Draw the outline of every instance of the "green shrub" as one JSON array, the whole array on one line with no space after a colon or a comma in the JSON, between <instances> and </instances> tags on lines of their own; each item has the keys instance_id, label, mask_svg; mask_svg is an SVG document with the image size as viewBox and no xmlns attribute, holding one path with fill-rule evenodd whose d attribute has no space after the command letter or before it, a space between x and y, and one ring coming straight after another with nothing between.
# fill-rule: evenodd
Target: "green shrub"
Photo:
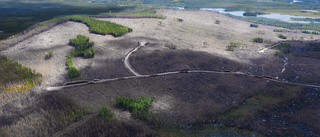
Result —
<instances>
[{"instance_id":1,"label":"green shrub","mask_svg":"<svg viewBox=\"0 0 320 137\"><path fill-rule=\"evenodd\" d=\"M107 120L111 120L111 119L113 115L113 113L105 107L103 107L98 111L98 115L105 118Z\"/></svg>"},{"instance_id":2,"label":"green shrub","mask_svg":"<svg viewBox=\"0 0 320 137\"><path fill-rule=\"evenodd\" d=\"M2 86L6 87L7 83L11 83L11 84L19 82L25 82L33 86L42 82L41 79L42 75L40 73L36 73L36 71L24 66L23 66L17 62L12 61L10 60L5 56L0 55L0 92L2 92L1 86Z\"/></svg>"},{"instance_id":3,"label":"green shrub","mask_svg":"<svg viewBox=\"0 0 320 137\"><path fill-rule=\"evenodd\" d=\"M215 20L215 24L220 24L221 21L219 20Z\"/></svg>"},{"instance_id":4,"label":"green shrub","mask_svg":"<svg viewBox=\"0 0 320 137\"><path fill-rule=\"evenodd\" d=\"M315 31L302 30L301 32L303 33L310 34L319 35L319 32Z\"/></svg>"},{"instance_id":5,"label":"green shrub","mask_svg":"<svg viewBox=\"0 0 320 137\"><path fill-rule=\"evenodd\" d=\"M308 46L308 50L314 52L320 52L320 43L309 43Z\"/></svg>"},{"instance_id":6,"label":"green shrub","mask_svg":"<svg viewBox=\"0 0 320 137\"><path fill-rule=\"evenodd\" d=\"M263 43L263 38L259 37L254 38L253 39L252 38L253 42L259 43Z\"/></svg>"},{"instance_id":7,"label":"green shrub","mask_svg":"<svg viewBox=\"0 0 320 137\"><path fill-rule=\"evenodd\" d=\"M299 38L300 40L304 40L305 37L304 36L300 36Z\"/></svg>"},{"instance_id":8,"label":"green shrub","mask_svg":"<svg viewBox=\"0 0 320 137\"><path fill-rule=\"evenodd\" d=\"M179 18L177 18L178 23L179 22L183 22L183 19Z\"/></svg>"},{"instance_id":9,"label":"green shrub","mask_svg":"<svg viewBox=\"0 0 320 137\"><path fill-rule=\"evenodd\" d=\"M93 58L95 55L95 50L91 48L84 51L84 57L87 58Z\"/></svg>"},{"instance_id":10,"label":"green shrub","mask_svg":"<svg viewBox=\"0 0 320 137\"><path fill-rule=\"evenodd\" d=\"M46 59L50 59L53 55L53 51L51 50L49 50L46 55L45 58Z\"/></svg>"},{"instance_id":11,"label":"green shrub","mask_svg":"<svg viewBox=\"0 0 320 137\"><path fill-rule=\"evenodd\" d=\"M92 48L90 47L93 47L94 43L95 42L89 42L89 37L81 35L77 35L77 38L73 39L70 39L69 41L69 45L73 46L75 47L74 56L81 56L87 58L93 58L95 54L95 50Z\"/></svg>"},{"instance_id":12,"label":"green shrub","mask_svg":"<svg viewBox=\"0 0 320 137\"><path fill-rule=\"evenodd\" d=\"M240 46L240 43L236 43L232 42L227 46L227 50L231 51L235 51L236 48Z\"/></svg>"},{"instance_id":13,"label":"green shrub","mask_svg":"<svg viewBox=\"0 0 320 137\"><path fill-rule=\"evenodd\" d=\"M265 35L265 31L261 30L259 30L258 34L260 34Z\"/></svg>"},{"instance_id":14,"label":"green shrub","mask_svg":"<svg viewBox=\"0 0 320 137\"><path fill-rule=\"evenodd\" d=\"M70 78L75 78L79 76L80 76L80 71L78 71L75 67L71 66L73 67L69 67L69 71L68 74Z\"/></svg>"},{"instance_id":15,"label":"green shrub","mask_svg":"<svg viewBox=\"0 0 320 137\"><path fill-rule=\"evenodd\" d=\"M123 98L117 98L116 101L117 106L126 110L128 110L134 114L138 116L141 115L145 115L143 114L148 113L149 107L152 105L150 104L154 101L149 97L142 97L138 100L129 99Z\"/></svg>"},{"instance_id":16,"label":"green shrub","mask_svg":"<svg viewBox=\"0 0 320 137\"><path fill-rule=\"evenodd\" d=\"M287 30L283 29L275 29L272 31L277 32L287 32Z\"/></svg>"},{"instance_id":17,"label":"green shrub","mask_svg":"<svg viewBox=\"0 0 320 137\"><path fill-rule=\"evenodd\" d=\"M290 44L288 43L281 43L279 47L279 48L282 52L286 54L291 52L292 50L292 48Z\"/></svg>"},{"instance_id":18,"label":"green shrub","mask_svg":"<svg viewBox=\"0 0 320 137\"><path fill-rule=\"evenodd\" d=\"M278 34L278 37L282 39L287 39L288 36L286 36L282 34Z\"/></svg>"},{"instance_id":19,"label":"green shrub","mask_svg":"<svg viewBox=\"0 0 320 137\"><path fill-rule=\"evenodd\" d=\"M286 55L282 52L276 52L276 56L283 57Z\"/></svg>"},{"instance_id":20,"label":"green shrub","mask_svg":"<svg viewBox=\"0 0 320 137\"><path fill-rule=\"evenodd\" d=\"M95 55L95 51L92 47L94 46L94 42L90 42L90 38L86 36L81 35L77 35L77 38L71 39L69 41L69 45L73 46L75 47L75 51L69 53L67 60L67 65L69 70L69 74L68 74L70 78L74 78L80 76L80 71L77 70L73 65L73 58L76 56L81 56L85 58L93 58Z\"/></svg>"},{"instance_id":21,"label":"green shrub","mask_svg":"<svg viewBox=\"0 0 320 137\"><path fill-rule=\"evenodd\" d=\"M258 28L258 25L256 24L250 24L250 27Z\"/></svg>"}]
</instances>

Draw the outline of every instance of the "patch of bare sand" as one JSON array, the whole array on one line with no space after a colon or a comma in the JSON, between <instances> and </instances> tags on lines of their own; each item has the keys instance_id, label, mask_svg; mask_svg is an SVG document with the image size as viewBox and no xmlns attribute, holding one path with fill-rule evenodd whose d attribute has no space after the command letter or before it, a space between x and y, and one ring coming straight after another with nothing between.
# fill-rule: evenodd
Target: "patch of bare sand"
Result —
<instances>
[{"instance_id":1,"label":"patch of bare sand","mask_svg":"<svg viewBox=\"0 0 320 137\"><path fill-rule=\"evenodd\" d=\"M76 58L74 62L76 67L80 69L87 66L97 67L102 64L96 63L97 60L106 59L122 58L126 52L119 49L115 49L114 46L109 46L105 42L109 40L116 40L118 39L108 35L107 36L103 36L89 33L89 30L87 26L83 24L74 22L68 22L57 26L49 30L34 36L12 47L7 50L1 52L0 54L6 56L10 59L18 62L25 66L29 67L35 70L43 75L43 81L42 85L47 86L58 85L69 80L67 76L67 70L66 61L68 53L74 49L73 47L68 45L70 39L75 38L79 34L89 36L91 40L95 42L95 48L100 51L97 56L93 59L88 59ZM51 59L47 60L44 58L48 50L52 50L54 55ZM107 52L110 54L103 54ZM109 51L114 51L112 53ZM105 56L98 56L103 55Z\"/></svg>"},{"instance_id":2,"label":"patch of bare sand","mask_svg":"<svg viewBox=\"0 0 320 137\"><path fill-rule=\"evenodd\" d=\"M241 43L241 49L257 50L269 44L280 40L275 32L273 32L274 27L266 26L262 25L258 28L254 28L250 27L250 23L225 16L214 12L193 10L166 10L158 10L157 13L166 16L166 19L119 19L115 18L101 19L121 24L133 28L134 31L126 36L131 37L144 36L165 41L177 45L181 49L189 49L203 51L222 56L239 61L235 53L226 51L226 46L231 42ZM261 44L252 42L253 37L263 37L266 42ZM259 58L261 54L252 53L254 58ZM215 20L219 20L221 24L215 24ZM183 22L178 22L177 18L183 19Z\"/></svg>"}]
</instances>

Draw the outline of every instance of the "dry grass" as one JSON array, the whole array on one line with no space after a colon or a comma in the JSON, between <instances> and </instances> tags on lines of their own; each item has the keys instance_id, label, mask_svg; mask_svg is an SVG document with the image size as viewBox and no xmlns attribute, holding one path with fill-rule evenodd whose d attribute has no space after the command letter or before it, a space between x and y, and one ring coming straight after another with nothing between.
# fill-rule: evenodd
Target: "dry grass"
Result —
<instances>
[{"instance_id":1,"label":"dry grass","mask_svg":"<svg viewBox=\"0 0 320 137\"><path fill-rule=\"evenodd\" d=\"M89 36L95 43L96 57L90 60L78 58L74 60L74 64L83 74L77 79L88 79L86 80L121 77L131 75L123 65L123 60L126 54L133 48L138 46L138 42L151 42L148 46L134 53L130 59L130 63L136 71L142 74L146 74L185 69L224 70L248 72L258 75L265 75L282 78L294 77L319 79L317 66L311 63L319 60L299 57L288 56L290 62L311 73L288 67L282 74L285 59L274 56L277 49L270 49L263 53L258 53L257 50L280 39L273 31L274 27L259 25L259 28L250 28L250 23L230 18L219 14L206 11L196 11L158 10L157 13L165 15L167 19L100 19L114 22L133 28L133 32L119 38L90 34L86 26L79 23L69 22L56 26L49 30L24 41L0 53L11 59L42 73L44 84L30 93L23 93L18 97L1 104L0 115L0 136L46 136L54 134L62 135L87 136L100 135L104 136L113 135L120 132L124 135L147 136L155 135L154 126L132 118L129 112L121 111L115 107L115 99L121 97L138 99L140 97L152 97L154 101L150 109L158 125L165 124L170 126L181 125L181 127L190 127L187 125L201 126L206 123L212 124L222 114L228 114L233 111L232 116L246 115L232 123L226 122L226 125L256 130L267 135L282 135L296 130L295 126L288 126L287 132L282 132L283 127L272 129L268 128L276 123L271 122L274 115L283 115L293 123L301 122L311 127L310 131L318 134L320 124L317 118L318 106L308 107L302 103L316 104L319 90L311 88L304 88L292 97L287 98L278 92L288 93L285 87L276 89L272 88L277 83L242 75L187 73L145 78L139 78L123 80L66 88L60 91L48 93L41 93L43 87L58 85L71 80L67 77L66 66L66 56L73 48L67 45L69 40L79 34ZM115 123L103 121L96 115L97 110L102 107L108 107L115 115ZM77 120L61 122L60 117L65 118L80 108L86 108L90 110ZM244 111L249 107L241 105L247 101L267 105L266 112L262 110L251 112ZM241 43L240 48L233 52L226 51L226 46L231 42ZM290 106L291 101L301 102L296 110L298 115L290 116ZM253 37L264 37L265 43L259 44L250 42ZM55 55L49 60L45 60L45 55L48 50L52 50ZM314 121L301 118L307 113ZM177 22L176 18L181 18L184 22ZM262 118L267 119L267 123L261 122ZM175 49L165 45L176 45ZM215 24L215 20L219 20L221 24ZM303 66L300 62L305 62L307 67ZM259 33L260 29L266 33ZM303 95L310 92L310 96ZM270 130L275 131L269 134Z\"/></svg>"}]
</instances>

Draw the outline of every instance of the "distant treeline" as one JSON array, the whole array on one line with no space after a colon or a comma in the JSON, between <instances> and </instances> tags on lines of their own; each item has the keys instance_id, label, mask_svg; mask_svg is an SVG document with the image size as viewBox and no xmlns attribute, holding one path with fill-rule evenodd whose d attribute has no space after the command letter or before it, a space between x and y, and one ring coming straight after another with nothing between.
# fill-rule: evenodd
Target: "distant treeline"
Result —
<instances>
[{"instance_id":1,"label":"distant treeline","mask_svg":"<svg viewBox=\"0 0 320 137\"><path fill-rule=\"evenodd\" d=\"M229 14L225 14L231 17L247 21L254 23L260 24L273 26L285 28L290 29L298 29L309 30L313 30L320 31L320 24L318 23L311 23L307 24L299 23L290 23L282 21L275 19L270 19L258 17L244 17L234 16Z\"/></svg>"}]
</instances>

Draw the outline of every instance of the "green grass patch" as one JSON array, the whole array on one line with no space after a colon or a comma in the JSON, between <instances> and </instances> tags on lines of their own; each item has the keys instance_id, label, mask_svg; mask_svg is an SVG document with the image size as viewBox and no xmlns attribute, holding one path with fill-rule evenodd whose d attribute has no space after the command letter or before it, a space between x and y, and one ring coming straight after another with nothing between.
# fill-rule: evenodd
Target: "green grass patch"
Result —
<instances>
[{"instance_id":1,"label":"green grass patch","mask_svg":"<svg viewBox=\"0 0 320 137\"><path fill-rule=\"evenodd\" d=\"M276 54L275 55L279 57L284 57L286 55L282 52L276 52Z\"/></svg>"},{"instance_id":2,"label":"green grass patch","mask_svg":"<svg viewBox=\"0 0 320 137\"><path fill-rule=\"evenodd\" d=\"M292 52L292 48L290 44L288 43L281 43L279 46L280 51L284 53L284 54L288 54L288 53Z\"/></svg>"},{"instance_id":3,"label":"green grass patch","mask_svg":"<svg viewBox=\"0 0 320 137\"><path fill-rule=\"evenodd\" d=\"M252 38L252 41L258 43L263 43L263 38L259 37L255 37L257 38Z\"/></svg>"},{"instance_id":4,"label":"green grass patch","mask_svg":"<svg viewBox=\"0 0 320 137\"><path fill-rule=\"evenodd\" d=\"M69 53L68 57L67 58L67 65L69 70L68 74L70 78L75 78L79 76L80 76L80 71L75 68L73 64L73 58L79 56L86 58L93 58L95 55L95 51L92 47L94 46L94 42L90 42L90 38L86 36L81 35L77 35L77 37L69 40L69 45L74 46L75 48L75 50Z\"/></svg>"},{"instance_id":5,"label":"green grass patch","mask_svg":"<svg viewBox=\"0 0 320 137\"><path fill-rule=\"evenodd\" d=\"M132 29L130 28L125 27L121 25L118 25L118 24L106 21L102 21L94 19L95 18L79 15L73 15L75 16L71 16L67 17L69 21L81 22L82 23L86 24L89 28L90 32L97 34L107 35L107 34L111 35L115 37L118 37L123 35L129 32L132 32Z\"/></svg>"},{"instance_id":6,"label":"green grass patch","mask_svg":"<svg viewBox=\"0 0 320 137\"><path fill-rule=\"evenodd\" d=\"M117 12L105 13L99 15L106 15L114 17L137 17L154 18L164 19L167 17L160 15L156 14L156 10L151 8L151 9L134 10L126 10L121 12Z\"/></svg>"},{"instance_id":7,"label":"green grass patch","mask_svg":"<svg viewBox=\"0 0 320 137\"><path fill-rule=\"evenodd\" d=\"M278 34L278 37L282 39L287 39L289 37L282 34Z\"/></svg>"},{"instance_id":8,"label":"green grass patch","mask_svg":"<svg viewBox=\"0 0 320 137\"><path fill-rule=\"evenodd\" d=\"M123 98L117 98L116 101L117 106L126 110L128 110L138 117L142 117L148 120L152 117L149 114L149 109L153 101L150 97L142 97L138 100Z\"/></svg>"},{"instance_id":9,"label":"green grass patch","mask_svg":"<svg viewBox=\"0 0 320 137\"><path fill-rule=\"evenodd\" d=\"M272 31L277 32L288 32L288 30L282 29L275 29Z\"/></svg>"},{"instance_id":10,"label":"green grass patch","mask_svg":"<svg viewBox=\"0 0 320 137\"><path fill-rule=\"evenodd\" d=\"M228 51L235 51L237 47L238 48L240 45L240 43L236 43L232 42L226 47Z\"/></svg>"},{"instance_id":11,"label":"green grass patch","mask_svg":"<svg viewBox=\"0 0 320 137\"><path fill-rule=\"evenodd\" d=\"M259 91L254 95L253 96L246 99L243 104L236 108L231 110L228 112L224 114L219 115L220 120L226 120L231 118L234 120L239 120L250 117L254 117L259 111L260 110L268 109L273 107L278 104L289 101L289 100L293 99L298 96L299 90L300 92L302 88L295 86L274 85L276 86L269 87L268 89L263 89Z\"/></svg>"},{"instance_id":12,"label":"green grass patch","mask_svg":"<svg viewBox=\"0 0 320 137\"><path fill-rule=\"evenodd\" d=\"M105 107L103 107L99 110L98 111L98 116L100 116L106 119L107 120L111 120L111 119L113 115L113 113Z\"/></svg>"},{"instance_id":13,"label":"green grass patch","mask_svg":"<svg viewBox=\"0 0 320 137\"><path fill-rule=\"evenodd\" d=\"M50 59L53 55L53 51L51 50L49 50L45 56L45 59Z\"/></svg>"},{"instance_id":14,"label":"green grass patch","mask_svg":"<svg viewBox=\"0 0 320 137\"><path fill-rule=\"evenodd\" d=\"M255 24L250 24L250 27L258 28L259 25Z\"/></svg>"},{"instance_id":15,"label":"green grass patch","mask_svg":"<svg viewBox=\"0 0 320 137\"><path fill-rule=\"evenodd\" d=\"M4 56L0 56L0 89L2 86L7 87L6 84L10 84L9 83L13 84L19 82L37 83L41 83L41 79L42 75L40 73L36 73L36 71L24 66L23 66L17 62L12 61L8 59L8 58Z\"/></svg>"}]
</instances>

